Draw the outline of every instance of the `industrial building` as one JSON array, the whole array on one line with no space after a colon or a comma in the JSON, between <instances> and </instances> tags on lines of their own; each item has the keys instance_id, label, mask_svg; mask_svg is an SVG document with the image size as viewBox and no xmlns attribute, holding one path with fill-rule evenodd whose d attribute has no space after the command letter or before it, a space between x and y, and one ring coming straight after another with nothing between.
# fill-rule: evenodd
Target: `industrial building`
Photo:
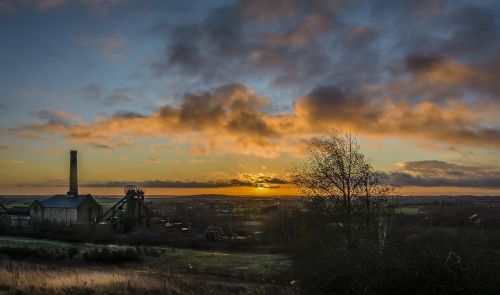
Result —
<instances>
[{"instance_id":1,"label":"industrial building","mask_svg":"<svg viewBox=\"0 0 500 295\"><path fill-rule=\"evenodd\" d=\"M26 227L29 225L30 221L30 213L29 208L25 207L13 207L5 210L5 217L4 219L10 227L16 228L21 227Z\"/></svg>"},{"instance_id":2,"label":"industrial building","mask_svg":"<svg viewBox=\"0 0 500 295\"><path fill-rule=\"evenodd\" d=\"M63 226L95 224L99 222L102 214L102 208L90 194L86 195L78 195L78 189L77 166L77 151L72 150L70 153L70 167L69 190L66 195L55 195L42 201L36 200L28 207L20 207L6 208L0 202L0 221L12 228L26 227L32 224L50 224Z\"/></svg>"},{"instance_id":3,"label":"industrial building","mask_svg":"<svg viewBox=\"0 0 500 295\"><path fill-rule=\"evenodd\" d=\"M70 151L70 157L69 180L69 192L65 195L56 195L45 200L41 201L34 201L30 208L31 222L47 222L55 224L67 225L78 224L88 224L95 223L100 219L102 211L101 207L91 195L78 195L78 156L77 151Z\"/></svg>"},{"instance_id":4,"label":"industrial building","mask_svg":"<svg viewBox=\"0 0 500 295\"><path fill-rule=\"evenodd\" d=\"M70 169L69 190L66 195L55 195L43 201L34 201L30 208L31 222L46 222L68 226L74 224L88 224L95 223L100 219L101 213L101 207L94 199L91 195L78 195L78 189L77 166L77 151L72 150L70 153Z\"/></svg>"},{"instance_id":5,"label":"industrial building","mask_svg":"<svg viewBox=\"0 0 500 295\"><path fill-rule=\"evenodd\" d=\"M64 225L79 224L88 224L97 222L101 213L101 206L95 201L91 195L77 195L75 196L59 195L54 196L42 201L34 201L30 208L31 222L47 222Z\"/></svg>"},{"instance_id":6,"label":"industrial building","mask_svg":"<svg viewBox=\"0 0 500 295\"><path fill-rule=\"evenodd\" d=\"M44 200L36 200L28 207L18 207L9 209L0 204L0 221L12 228L25 227L32 225L53 225L65 227L95 225L94 229L112 228L120 232L129 232L133 230L146 230L161 231L165 225L165 221L155 209L150 207L144 200L144 191L133 185L127 185L124 189L125 196L117 202L103 214L102 206L89 194L81 196L78 192L77 163L77 151L71 150L70 155L70 166L69 191L64 195L55 195Z\"/></svg>"}]
</instances>

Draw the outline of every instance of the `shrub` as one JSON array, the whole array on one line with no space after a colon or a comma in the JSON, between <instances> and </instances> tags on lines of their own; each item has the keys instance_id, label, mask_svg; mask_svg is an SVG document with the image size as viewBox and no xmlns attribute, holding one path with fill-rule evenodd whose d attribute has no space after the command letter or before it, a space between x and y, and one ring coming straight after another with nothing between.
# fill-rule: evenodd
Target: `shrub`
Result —
<instances>
[{"instance_id":1,"label":"shrub","mask_svg":"<svg viewBox=\"0 0 500 295\"><path fill-rule=\"evenodd\" d=\"M103 263L118 264L130 262L142 262L144 259L142 252L137 250L133 248L119 249L99 248L97 249L89 250L83 254L83 258L86 262Z\"/></svg>"},{"instance_id":2,"label":"shrub","mask_svg":"<svg viewBox=\"0 0 500 295\"><path fill-rule=\"evenodd\" d=\"M8 246L0 247L0 253L14 260L38 259L39 260L61 260L66 258L66 251L58 249L36 248L24 247Z\"/></svg>"},{"instance_id":3,"label":"shrub","mask_svg":"<svg viewBox=\"0 0 500 295\"><path fill-rule=\"evenodd\" d=\"M135 247L136 251L141 252L144 256L159 257L167 251L165 249L148 247Z\"/></svg>"},{"instance_id":4,"label":"shrub","mask_svg":"<svg viewBox=\"0 0 500 295\"><path fill-rule=\"evenodd\" d=\"M79 249L74 247L67 249L67 257L70 259L72 259L79 254Z\"/></svg>"}]
</instances>

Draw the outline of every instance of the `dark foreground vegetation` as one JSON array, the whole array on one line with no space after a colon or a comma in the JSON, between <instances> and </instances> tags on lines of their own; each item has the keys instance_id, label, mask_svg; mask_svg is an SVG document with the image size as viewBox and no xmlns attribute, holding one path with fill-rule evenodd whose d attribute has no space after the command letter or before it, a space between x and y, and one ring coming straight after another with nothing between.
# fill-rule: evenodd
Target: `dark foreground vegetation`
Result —
<instances>
[{"instance_id":1,"label":"dark foreground vegetation","mask_svg":"<svg viewBox=\"0 0 500 295\"><path fill-rule=\"evenodd\" d=\"M304 194L304 208L301 212L299 227L292 246L295 263L295 273L299 278L302 291L311 294L498 294L500 290L500 230L496 223L478 219L477 213L465 218L458 214L447 219L443 216L428 214L407 217L398 206L395 191L383 182L383 175L374 171L361 153L356 141L350 134L343 137L335 136L313 140L309 148L305 163L296 169L294 181Z\"/></svg>"},{"instance_id":2,"label":"dark foreground vegetation","mask_svg":"<svg viewBox=\"0 0 500 295\"><path fill-rule=\"evenodd\" d=\"M304 292L311 294L480 294L498 294L500 287L500 228L485 228L469 225L450 227L430 225L408 224L407 216L395 216L382 254L370 232L360 233L357 245L348 249L343 241L335 238L342 235L339 230L321 222L317 217L305 218L301 233L301 240L297 242L294 248L296 274L299 275Z\"/></svg>"}]
</instances>

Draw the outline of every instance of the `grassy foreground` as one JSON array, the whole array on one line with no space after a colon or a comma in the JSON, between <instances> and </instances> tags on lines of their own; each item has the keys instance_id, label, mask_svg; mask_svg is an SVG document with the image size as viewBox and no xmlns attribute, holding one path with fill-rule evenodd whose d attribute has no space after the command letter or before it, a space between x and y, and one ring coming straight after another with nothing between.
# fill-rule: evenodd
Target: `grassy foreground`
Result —
<instances>
[{"instance_id":1,"label":"grassy foreground","mask_svg":"<svg viewBox=\"0 0 500 295\"><path fill-rule=\"evenodd\" d=\"M0 238L0 294L211 294L295 294L294 288L289 285L287 277L291 262L285 255L255 253L204 251L183 249L148 247L138 249L132 247L112 245L80 244L4 236ZM86 255L106 248L113 253L132 249L142 255L140 262L108 263L85 259Z\"/></svg>"},{"instance_id":2,"label":"grassy foreground","mask_svg":"<svg viewBox=\"0 0 500 295\"><path fill-rule=\"evenodd\" d=\"M208 276L198 275L145 273L145 272L105 268L98 269L75 267L58 267L39 264L19 262L5 262L0 264L0 294L138 294L293 294L291 290L272 284L260 284L247 282L226 280Z\"/></svg>"}]
</instances>

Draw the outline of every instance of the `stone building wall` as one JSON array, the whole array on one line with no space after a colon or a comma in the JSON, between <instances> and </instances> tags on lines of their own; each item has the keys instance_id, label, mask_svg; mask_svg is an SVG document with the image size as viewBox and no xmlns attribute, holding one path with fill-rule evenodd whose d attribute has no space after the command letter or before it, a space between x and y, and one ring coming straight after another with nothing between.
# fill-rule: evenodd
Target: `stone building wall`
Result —
<instances>
[{"instance_id":1,"label":"stone building wall","mask_svg":"<svg viewBox=\"0 0 500 295\"><path fill-rule=\"evenodd\" d=\"M39 202L35 201L30 207L30 216L32 221L35 222L40 222L44 220L44 210L43 208Z\"/></svg>"},{"instance_id":2,"label":"stone building wall","mask_svg":"<svg viewBox=\"0 0 500 295\"><path fill-rule=\"evenodd\" d=\"M67 225L73 224L77 223L78 219L78 214L77 209L69 208L44 208L44 219L49 222L53 223L57 223Z\"/></svg>"},{"instance_id":3,"label":"stone building wall","mask_svg":"<svg viewBox=\"0 0 500 295\"><path fill-rule=\"evenodd\" d=\"M97 221L100 217L101 213L101 208L99 204L92 198L89 198L86 200L79 206L78 211L78 223L83 224L93 223Z\"/></svg>"}]
</instances>

